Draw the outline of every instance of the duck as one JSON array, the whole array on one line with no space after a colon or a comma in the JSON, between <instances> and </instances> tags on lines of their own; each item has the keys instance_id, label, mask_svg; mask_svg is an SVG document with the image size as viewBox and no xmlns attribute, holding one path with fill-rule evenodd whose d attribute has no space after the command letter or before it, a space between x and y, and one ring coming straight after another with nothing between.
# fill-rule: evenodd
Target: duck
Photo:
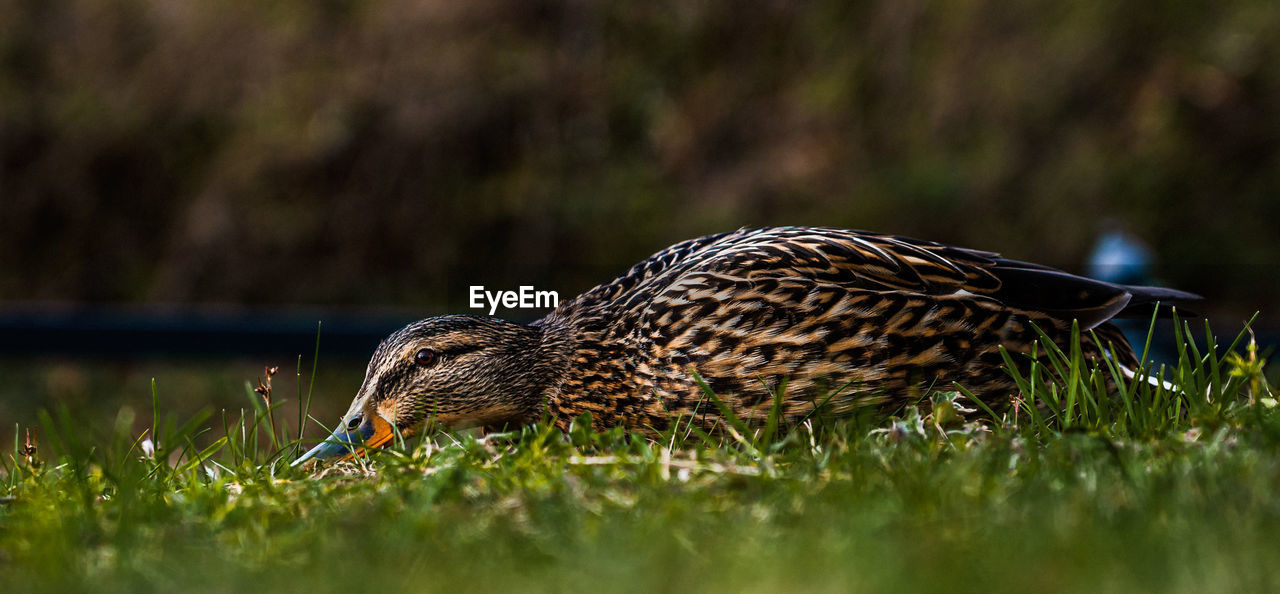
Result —
<instances>
[{"instance_id":1,"label":"duck","mask_svg":"<svg viewBox=\"0 0 1280 594\"><path fill-rule=\"evenodd\" d=\"M987 404L1006 407L1018 392L1000 349L1029 366L1033 347L1044 336L1066 350L1077 325L1082 356L1098 361L1106 356L1126 370L1138 367L1138 356L1111 319L1151 316L1169 304L1198 300L1200 296L1172 289L1105 282L993 253L889 234L837 228L788 226L742 229L685 240L651 255L617 278L560 303L546 316L527 324L484 315L439 315L408 324L384 339L371 356L363 383L331 436L293 463L352 455L435 426L500 430L547 420L564 430L588 413L593 431L619 427L656 436L682 420L708 431L723 429L731 416L746 424L766 421L774 408L787 422L846 416L867 407L893 411L918 403L932 391L959 385Z\"/></svg>"}]
</instances>

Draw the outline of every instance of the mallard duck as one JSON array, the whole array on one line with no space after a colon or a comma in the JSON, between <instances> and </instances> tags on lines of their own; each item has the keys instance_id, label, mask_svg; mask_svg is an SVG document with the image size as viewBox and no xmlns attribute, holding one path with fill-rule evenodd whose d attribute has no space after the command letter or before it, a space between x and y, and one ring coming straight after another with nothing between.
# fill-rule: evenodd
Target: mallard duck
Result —
<instances>
[{"instance_id":1,"label":"mallard duck","mask_svg":"<svg viewBox=\"0 0 1280 594\"><path fill-rule=\"evenodd\" d=\"M415 322L390 335L373 353L364 382L333 436L298 460L346 454L350 443L372 448L388 442L395 431L409 436L430 420L448 426L514 427L548 417L561 428L588 412L597 431L616 426L659 433L680 417L713 431L724 420L699 383L699 377L741 420L765 420L774 404L773 392L785 385L781 405L786 418L795 422L822 406L826 414L843 415L868 405L891 408L918 400L931 389L960 384L988 403L1008 403L1015 389L998 349L1027 354L1038 337L1033 324L1065 348L1074 319L1085 332L1081 344L1085 357L1109 356L1130 369L1138 363L1132 348L1108 320L1115 317L1150 316L1157 302L1195 300L1198 296L1169 289L1111 284L986 252L885 234L832 228L771 227L708 235L673 245L636 264L625 274L563 303L541 319L528 325L482 315L442 315Z\"/></svg>"}]
</instances>

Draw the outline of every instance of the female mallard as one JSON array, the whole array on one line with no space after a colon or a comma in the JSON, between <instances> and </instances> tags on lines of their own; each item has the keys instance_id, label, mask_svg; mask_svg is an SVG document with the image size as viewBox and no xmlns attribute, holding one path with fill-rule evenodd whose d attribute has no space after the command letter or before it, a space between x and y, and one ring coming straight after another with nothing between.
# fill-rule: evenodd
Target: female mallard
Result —
<instances>
[{"instance_id":1,"label":"female mallard","mask_svg":"<svg viewBox=\"0 0 1280 594\"><path fill-rule=\"evenodd\" d=\"M682 416L711 430L722 420L693 375L694 371L741 419L762 420L773 405L772 390L786 382L782 408L791 421L812 413L819 403L827 413L840 414L868 404L896 406L915 401L932 387L947 389L955 381L991 403L1008 402L1014 387L998 349L1027 353L1037 337L1033 323L1060 345L1069 341L1072 320L1095 332L1119 363L1131 368L1138 363L1131 347L1108 320L1114 317L1149 316L1156 301L1192 300L1198 296L1174 290L1103 283L1043 266L1001 258L997 254L888 235L832 228L774 227L711 235L676 244L635 265L624 275L564 303L530 326L484 316L448 315L419 320L392 334L375 350L362 387L333 437L297 461L346 453L346 443L377 447L391 439L393 426L409 435L429 418L449 426L519 426L549 415L561 429L584 412L591 413L596 430L619 425L643 431L660 431ZM1084 356L1101 357L1101 346L1087 333L1082 339Z\"/></svg>"}]
</instances>

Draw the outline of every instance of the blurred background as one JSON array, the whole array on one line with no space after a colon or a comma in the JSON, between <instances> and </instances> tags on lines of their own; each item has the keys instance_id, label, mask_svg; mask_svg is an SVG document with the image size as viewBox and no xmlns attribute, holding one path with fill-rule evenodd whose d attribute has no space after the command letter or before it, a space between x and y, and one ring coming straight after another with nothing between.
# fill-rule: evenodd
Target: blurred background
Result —
<instances>
[{"instance_id":1,"label":"blurred background","mask_svg":"<svg viewBox=\"0 0 1280 594\"><path fill-rule=\"evenodd\" d=\"M1280 283L1280 6L1270 0L1233 2L1033 1L726 2L345 1L0 0L0 424L32 423L36 409L58 403L109 416L122 406L149 409L153 377L163 408L180 412L248 407L245 385L268 364L284 367L275 388L292 399L299 354L309 374L317 321L322 321L315 413L330 422L344 409L362 379L365 359L381 335L409 318L467 310L469 284L507 290L526 283L571 297L674 241L744 226L802 224L872 229L990 250L1080 273L1104 271L1118 244L1146 263L1139 279L1198 292L1219 335L1232 336L1260 309L1259 331L1268 336ZM539 312L498 312L527 321Z\"/></svg>"}]
</instances>

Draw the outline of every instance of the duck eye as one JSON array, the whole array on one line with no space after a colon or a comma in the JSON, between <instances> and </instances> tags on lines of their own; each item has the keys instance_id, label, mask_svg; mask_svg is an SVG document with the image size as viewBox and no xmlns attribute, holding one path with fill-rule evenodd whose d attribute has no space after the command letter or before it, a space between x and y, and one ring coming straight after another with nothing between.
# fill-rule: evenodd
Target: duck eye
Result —
<instances>
[{"instance_id":1,"label":"duck eye","mask_svg":"<svg viewBox=\"0 0 1280 594\"><path fill-rule=\"evenodd\" d=\"M354 431L358 428L362 421L362 415L355 415L348 420L346 426L348 431Z\"/></svg>"},{"instance_id":2,"label":"duck eye","mask_svg":"<svg viewBox=\"0 0 1280 594\"><path fill-rule=\"evenodd\" d=\"M420 366L426 367L432 364L436 361L437 355L435 351L429 348L425 348L418 351L415 355L415 363Z\"/></svg>"}]
</instances>

